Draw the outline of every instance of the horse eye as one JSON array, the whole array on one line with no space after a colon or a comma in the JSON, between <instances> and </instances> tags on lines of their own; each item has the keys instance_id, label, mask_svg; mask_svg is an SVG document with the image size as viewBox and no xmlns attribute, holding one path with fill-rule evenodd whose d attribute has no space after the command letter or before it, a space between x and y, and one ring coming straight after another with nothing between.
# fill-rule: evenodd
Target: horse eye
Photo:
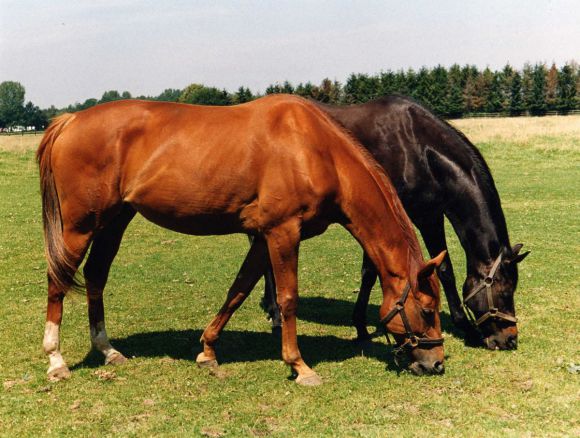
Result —
<instances>
[{"instance_id":1,"label":"horse eye","mask_svg":"<svg viewBox=\"0 0 580 438\"><path fill-rule=\"evenodd\" d=\"M421 311L423 315L423 316L428 317L433 317L436 310L427 308L422 308Z\"/></svg>"}]
</instances>

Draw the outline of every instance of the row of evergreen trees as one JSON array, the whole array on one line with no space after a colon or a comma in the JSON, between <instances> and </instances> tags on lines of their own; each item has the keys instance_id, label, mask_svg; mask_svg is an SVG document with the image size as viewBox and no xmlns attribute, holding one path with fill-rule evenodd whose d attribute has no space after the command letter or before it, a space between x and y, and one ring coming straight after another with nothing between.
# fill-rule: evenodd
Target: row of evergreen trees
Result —
<instances>
[{"instance_id":1,"label":"row of evergreen trees","mask_svg":"<svg viewBox=\"0 0 580 438\"><path fill-rule=\"evenodd\" d=\"M576 62L570 62L559 68L553 63L549 69L544 63L527 64L519 71L508 65L498 72L487 68L480 70L472 65L460 66L456 64L448 68L437 66L431 69L424 67L417 71L412 69L395 71L388 70L374 75L362 74L351 74L343 85L335 80L325 79L318 85L307 82L295 86L287 81L270 85L265 89L265 94L284 93L295 94L332 104L348 104L363 103L382 96L395 93L410 96L429 107L438 115L450 118L456 118L483 113L515 116L524 114L543 115L550 111L564 114L580 108L580 68ZM209 105L227 105L247 102L261 96L244 87L240 87L236 92L230 93L225 90L196 84L192 84L183 90L167 89L161 95L153 97L139 96L139 98ZM115 91L105 93L99 101L93 99L82 104L69 107L66 111L74 111L101 102L131 97L127 91L121 94Z\"/></svg>"},{"instance_id":2,"label":"row of evergreen trees","mask_svg":"<svg viewBox=\"0 0 580 438\"><path fill-rule=\"evenodd\" d=\"M332 104L348 104L363 103L382 96L395 93L410 96L429 107L438 115L450 118L457 118L485 113L516 116L524 114L541 115L552 112L563 114L580 109L580 66L574 60L558 68L554 63L548 68L544 63L527 64L519 71L508 65L497 72L487 68L480 70L472 65L460 66L456 64L448 68L439 65L433 68L424 67L417 71L412 69L395 71L387 70L373 75L352 73L343 84L335 80L325 79L318 85L307 82L295 86L287 81L269 85L264 94L283 93L295 94ZM167 89L157 96L133 96L127 91L120 93L115 90L105 92L100 99L93 98L60 109L53 106L41 111L31 103L24 105L24 89L19 83L5 82L0 85L0 128L17 125L44 127L49 119L62 112L74 112L88 108L100 103L132 98L209 105L228 105L248 102L262 95L243 87L232 93L225 90L193 83L184 89Z\"/></svg>"}]
</instances>

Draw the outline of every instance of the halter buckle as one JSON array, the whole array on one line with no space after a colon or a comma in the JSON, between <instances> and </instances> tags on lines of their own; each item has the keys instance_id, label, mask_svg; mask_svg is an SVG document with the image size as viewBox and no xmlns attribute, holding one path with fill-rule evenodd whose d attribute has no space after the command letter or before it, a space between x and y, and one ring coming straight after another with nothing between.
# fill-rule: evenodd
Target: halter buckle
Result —
<instances>
[{"instance_id":1,"label":"halter buckle","mask_svg":"<svg viewBox=\"0 0 580 438\"><path fill-rule=\"evenodd\" d=\"M493 307L489 309L488 312L491 316L492 317L497 317L498 313L498 309L494 307Z\"/></svg>"},{"instance_id":2,"label":"halter buckle","mask_svg":"<svg viewBox=\"0 0 580 438\"><path fill-rule=\"evenodd\" d=\"M420 341L418 337L414 335L411 335L408 340L407 343L413 348L417 347L419 345Z\"/></svg>"}]
</instances>

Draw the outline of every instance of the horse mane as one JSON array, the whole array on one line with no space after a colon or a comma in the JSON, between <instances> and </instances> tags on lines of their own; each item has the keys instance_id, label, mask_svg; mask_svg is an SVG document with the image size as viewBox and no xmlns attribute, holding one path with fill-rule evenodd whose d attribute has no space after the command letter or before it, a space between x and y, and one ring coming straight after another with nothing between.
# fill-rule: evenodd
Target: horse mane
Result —
<instances>
[{"instance_id":1,"label":"horse mane","mask_svg":"<svg viewBox=\"0 0 580 438\"><path fill-rule=\"evenodd\" d=\"M413 107L421 111L427 117L440 126L451 138L455 139L455 144L465 151L474 167L476 173L481 183L482 193L485 199L498 232L499 237L509 248L509 241L506 222L501 206L501 202L490 169L480 151L468 138L464 133L447 121L437 116L431 108L427 105L419 102L411 97L395 94L384 96L369 102L371 104L389 105L399 103L403 103Z\"/></svg>"},{"instance_id":2,"label":"horse mane","mask_svg":"<svg viewBox=\"0 0 580 438\"><path fill-rule=\"evenodd\" d=\"M458 144L462 145L464 149L468 154L472 160L476 172L479 177L482 184L483 193L495 224L497 226L500 239L509 247L509 241L505 217L501 208L501 203L499 195L492 176L491 171L481 153L473 143L469 140L465 134L445 120L435 117L447 130L452 136L456 136L458 140Z\"/></svg>"},{"instance_id":3,"label":"horse mane","mask_svg":"<svg viewBox=\"0 0 580 438\"><path fill-rule=\"evenodd\" d=\"M338 133L361 155L363 164L370 174L377 185L382 192L387 192L385 198L390 199L389 205L391 206L394 217L402 232L409 249L409 262L412 260L416 263L409 263L410 273L409 280L412 284L413 291L416 289L415 278L415 273L418 272L420 263L424 261L423 255L415 232L412 224L402 204L391 180L383 168L375 159L372 155L360 142L351 131L335 120L316 105L310 105L330 124L335 127Z\"/></svg>"}]
</instances>

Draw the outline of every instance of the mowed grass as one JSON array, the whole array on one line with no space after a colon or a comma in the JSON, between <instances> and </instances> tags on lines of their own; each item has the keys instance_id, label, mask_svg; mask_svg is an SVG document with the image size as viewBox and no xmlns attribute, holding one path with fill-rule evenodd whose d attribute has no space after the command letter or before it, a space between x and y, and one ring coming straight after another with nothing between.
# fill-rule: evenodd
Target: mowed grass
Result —
<instances>
[{"instance_id":1,"label":"mowed grass","mask_svg":"<svg viewBox=\"0 0 580 438\"><path fill-rule=\"evenodd\" d=\"M0 135L0 376L0 434L7 436L185 435L226 436L508 436L579 436L580 384L573 367L580 363L578 325L580 302L579 277L580 157L577 130L580 116L553 118L554 124L540 129L550 118L517 119L517 129L506 128L507 120L462 120L454 123L475 139L492 170L502 201L512 242L523 242L533 253L520 265L520 281L516 298L520 331L519 350L512 352L494 352L466 347L450 330L446 305L442 314L446 332L446 372L444 376L418 378L395 368L389 346L381 339L363 348L353 343L354 329L350 327L350 316L359 282L361 250L347 232L335 226L322 236L302 243L300 264L299 342L304 358L324 379L323 387L302 388L289 379L290 371L280 360L280 340L270 334L269 323L258 305L263 286L262 282L226 327L218 349L220 372L201 370L195 366L201 332L220 306L248 248L245 236L193 237L168 232L138 217L130 225L111 273L105 296L108 331L114 345L132 359L124 367L105 367L99 354L91 353L84 296L72 294L66 298L61 347L74 376L67 382L48 383L45 376L47 362L41 348L46 300L45 276L38 181L33 149L41 137L23 137L30 143L8 151ZM463 251L448 227L450 251L461 281L464 270ZM369 313L370 323L376 322L381 293L375 288Z\"/></svg>"}]
</instances>

